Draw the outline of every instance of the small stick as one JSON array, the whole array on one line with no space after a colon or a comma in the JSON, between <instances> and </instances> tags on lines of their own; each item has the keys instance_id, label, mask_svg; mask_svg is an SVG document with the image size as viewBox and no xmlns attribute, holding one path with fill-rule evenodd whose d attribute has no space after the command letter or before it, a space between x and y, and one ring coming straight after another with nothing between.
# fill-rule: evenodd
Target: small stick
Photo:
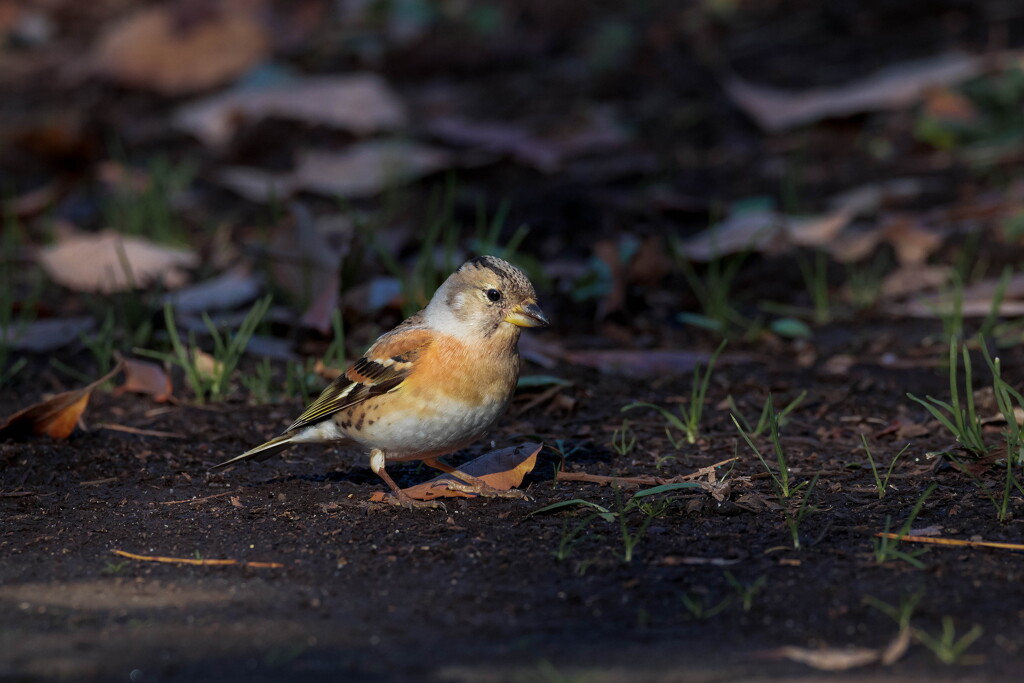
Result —
<instances>
[{"instance_id":1,"label":"small stick","mask_svg":"<svg viewBox=\"0 0 1024 683\"><path fill-rule=\"evenodd\" d=\"M113 482L117 481L120 477L110 477L106 478L82 482L78 482L80 486L95 486Z\"/></svg>"},{"instance_id":2,"label":"small stick","mask_svg":"<svg viewBox=\"0 0 1024 683\"><path fill-rule=\"evenodd\" d=\"M179 439L184 437L180 434L165 431L151 430L122 425L107 423L96 425L95 429L105 429L143 436L151 436L155 437Z\"/></svg>"},{"instance_id":3,"label":"small stick","mask_svg":"<svg viewBox=\"0 0 1024 683\"><path fill-rule=\"evenodd\" d=\"M256 562L233 560L180 558L157 556L148 556L131 553L117 549L112 549L112 553L119 556L142 561L205 566L231 566L235 565L258 568L282 568L284 564L273 562Z\"/></svg>"},{"instance_id":4,"label":"small stick","mask_svg":"<svg viewBox=\"0 0 1024 683\"><path fill-rule=\"evenodd\" d=\"M188 503L197 503L229 495L236 492L232 491L228 491L199 498L175 500L169 501L158 501L158 504L167 505L172 505Z\"/></svg>"},{"instance_id":5,"label":"small stick","mask_svg":"<svg viewBox=\"0 0 1024 683\"><path fill-rule=\"evenodd\" d=\"M560 481L581 481L606 485L618 482L630 484L655 486L690 481L710 474L718 467L738 459L736 456L705 467L690 474L668 478L658 477L616 477L590 474L582 472L573 472L559 471L556 478Z\"/></svg>"},{"instance_id":6,"label":"small stick","mask_svg":"<svg viewBox=\"0 0 1024 683\"><path fill-rule=\"evenodd\" d=\"M886 532L880 532L875 534L876 537L887 538L902 541L932 544L961 547L982 547L1013 550L1024 551L1024 544L982 541L974 541L957 539L906 535L900 535L896 533Z\"/></svg>"}]
</instances>

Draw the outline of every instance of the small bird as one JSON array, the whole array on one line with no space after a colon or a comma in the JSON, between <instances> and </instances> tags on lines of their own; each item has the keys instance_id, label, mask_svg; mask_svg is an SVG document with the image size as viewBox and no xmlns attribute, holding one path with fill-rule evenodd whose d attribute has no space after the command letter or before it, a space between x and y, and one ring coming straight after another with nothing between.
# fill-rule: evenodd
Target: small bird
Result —
<instances>
[{"instance_id":1,"label":"small bird","mask_svg":"<svg viewBox=\"0 0 1024 683\"><path fill-rule=\"evenodd\" d=\"M262 460L297 443L338 443L356 445L369 450L371 470L383 479L393 493L391 501L406 507L436 505L414 500L401 490L384 468L387 462L417 460L460 479L449 487L480 495L503 496L522 494L498 491L481 480L448 465L439 459L480 439L504 411L516 388L520 365L518 344L521 328L550 325L538 303L533 285L520 269L495 256L480 256L464 263L437 290L426 307L378 338L362 357L331 383L283 434L213 468L217 469L251 458Z\"/></svg>"}]
</instances>

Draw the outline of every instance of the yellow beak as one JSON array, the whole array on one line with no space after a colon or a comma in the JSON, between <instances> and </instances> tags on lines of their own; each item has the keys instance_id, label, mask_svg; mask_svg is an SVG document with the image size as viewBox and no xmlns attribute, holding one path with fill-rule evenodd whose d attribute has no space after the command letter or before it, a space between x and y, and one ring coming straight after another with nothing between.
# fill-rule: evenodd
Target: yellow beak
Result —
<instances>
[{"instance_id":1,"label":"yellow beak","mask_svg":"<svg viewBox=\"0 0 1024 683\"><path fill-rule=\"evenodd\" d=\"M530 327L547 326L551 324L548 319L534 300L528 300L514 307L504 320L509 323L522 327Z\"/></svg>"}]
</instances>

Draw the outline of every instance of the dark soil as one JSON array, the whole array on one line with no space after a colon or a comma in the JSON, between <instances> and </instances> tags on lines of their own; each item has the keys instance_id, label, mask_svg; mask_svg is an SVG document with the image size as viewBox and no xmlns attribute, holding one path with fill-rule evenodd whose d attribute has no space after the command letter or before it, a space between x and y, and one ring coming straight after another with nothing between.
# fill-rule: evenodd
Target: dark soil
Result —
<instances>
[{"instance_id":1,"label":"dark soil","mask_svg":"<svg viewBox=\"0 0 1024 683\"><path fill-rule=\"evenodd\" d=\"M616 492L594 484L552 483L557 457L546 451L527 483L531 501L450 499L445 510L407 511L365 502L381 485L358 455L305 446L271 462L210 474L206 468L277 431L300 406L157 409L140 401L99 396L90 412L94 418L182 435L176 439L131 436L97 427L63 442L6 443L2 450L4 505L2 590L5 676L28 680L58 677L120 679L139 669L146 680L307 678L329 680L562 680L556 672L575 680L751 680L799 675L805 668L758 655L781 645L883 647L898 632L895 622L863 601L870 596L894 605L922 591L913 623L938 635L943 617L954 617L958 635L981 623L985 635L970 648L970 665L944 666L919 645L890 669L868 669L871 677L1012 680L1019 674L1020 556L1003 550L934 549L920 558L926 567L874 559L872 533L901 523L928 483L937 484L914 527L939 526L943 536L1013 542L1020 538L1020 521L997 524L993 507L969 478L926 451L950 445L945 433L915 439L880 501L858 439L865 432L876 458L887 462L902 444L884 428L907 412L902 387L939 392L942 380L933 373L856 365L848 376L832 380L777 360L770 371L759 365L724 366L715 372L709 406L733 393L745 411L772 390L780 403L806 388L810 395L783 430L782 441L797 481L820 475L810 499L815 510L799 525L800 551L778 513L751 505L750 493L776 499L760 465L736 437L725 410L708 409L706 436L696 447L670 448L658 418L636 418L639 447L623 458L609 450L609 425L618 425L617 407L634 398L657 399L689 392L686 376L652 382L609 377L568 367L559 372L576 383L564 393L579 401L574 415L549 414L541 407L504 422L492 437L499 446L531 438L579 445L566 467L595 474L674 476L739 454L725 481L734 481L732 494L720 503L707 493L684 491L650 524L627 564L619 525L595 519L561 562L554 556L568 529L585 519L581 512L527 516L545 504L579 497L617 510ZM110 554L114 548L147 555L280 562L284 568L201 567L134 562ZM402 486L431 476L413 465L391 468ZM763 581L746 610L726 571L746 586ZM627 525L636 533L644 514L633 511Z\"/></svg>"},{"instance_id":2,"label":"dark soil","mask_svg":"<svg viewBox=\"0 0 1024 683\"><path fill-rule=\"evenodd\" d=\"M367 502L384 485L368 469L365 454L318 447L297 447L272 460L211 473L207 469L279 432L303 409L300 400L252 407L240 396L206 408L96 392L80 429L64 442L42 438L0 442L0 680L638 681L817 680L811 668L779 657L783 646L885 648L900 629L871 599L895 605L919 595L911 625L937 638L950 617L959 639L978 624L983 634L955 664L945 664L917 640L893 665L872 664L842 675L844 679L1019 681L1022 668L1024 588L1021 554L1006 550L934 547L911 561L875 557L876 532L899 529L922 494L935 485L912 526L949 538L1017 542L1023 537L1024 501L1014 493L1002 524L990 497L1003 495L996 461L961 468L943 452L966 457L946 432L904 394L948 396L941 325L865 312L816 327L811 341L786 341L770 335L729 345L735 357L714 369L699 442L673 447L657 414L637 409L627 414L638 443L627 455L610 446L628 402L688 403L692 372L620 375L565 363L546 369L527 363L523 374L551 374L571 381L557 400L521 410L536 392L524 392L489 437L497 448L536 439L548 445L524 485L530 500L450 499L445 510L406 510ZM993 23L1011 47L1024 39L1013 3L907 2L870 10L849 2L754 2L736 23L693 25L695 13L653 3L631 13L612 5L584 17L527 1L524 33L477 63L464 44L436 37L389 56L378 66L414 99L422 82L443 75L461 82L481 118L533 116L540 128L579 102L610 100L637 133L637 148L614 160L586 160L550 177L502 163L472 173L467 186L493 200L510 199L513 219L535 226L524 251L539 259L588 259L598 239L691 233L707 225L720 201L783 192L778 163L798 141L802 151L801 210L819 209L826 194L878 179L916 173L931 183L920 205L974 195L978 180L956 164L934 171L896 113L827 123L776 138L763 135L726 99L714 76L720 58L751 80L791 87L840 83L889 63L953 48L985 46ZM715 339L675 322L674 312L696 308L681 274L629 290L626 308L604 318L597 301L574 302L566 290L541 292L555 329L535 334L569 348L714 349ZM85 127L121 131L130 149L181 152L187 143L151 134L167 103L93 84L24 86L18 106L0 106L5 121L59 109L74 96L92 102ZM554 480L563 450L566 471L627 477L675 477L736 456L716 474L729 490L681 489L649 521L639 508L622 513L627 533L642 535L628 563L620 523L588 518L586 507L530 516L544 505L579 498L619 512L634 489ZM779 408L807 392L780 432L795 482L815 482L796 532L784 522L800 505L780 500L765 469L738 435L725 402L729 395L753 422L770 393ZM643 37L627 68L573 81L584 26L616 12ZM750 258L739 280L745 301L769 298L807 306L793 257ZM0 175L15 190L92 163L99 149L71 149L72 159L40 159L23 149L0 163ZM10 414L62 386L43 357L0 390L0 414ZM258 211L203 185L197 202L213 216L250 217ZM170 564L125 559L113 550L151 556L281 563L280 568ZM863 434L882 469L909 442L881 499L861 443ZM56 213L96 221L94 204L84 190L59 206ZM865 152L868 136L896 136L895 158L882 162ZM1017 383L1024 377L1024 350L1002 349L1004 375ZM434 476L414 463L388 468L402 487ZM353 335L353 348L398 319L392 310ZM304 58L314 70L349 65L328 49ZM1020 259L982 241L980 254L996 265ZM672 186L671 207L651 208L660 185ZM82 305L64 294L47 303L56 312ZM482 442L451 459L457 464L492 448ZM128 434L102 424L166 432L165 437ZM78 349L60 360L88 368L88 354ZM857 361L838 372L830 362L844 353ZM766 454L773 446L763 435L755 440ZM746 605L737 583L754 589ZM955 258L956 243L938 257Z\"/></svg>"}]
</instances>

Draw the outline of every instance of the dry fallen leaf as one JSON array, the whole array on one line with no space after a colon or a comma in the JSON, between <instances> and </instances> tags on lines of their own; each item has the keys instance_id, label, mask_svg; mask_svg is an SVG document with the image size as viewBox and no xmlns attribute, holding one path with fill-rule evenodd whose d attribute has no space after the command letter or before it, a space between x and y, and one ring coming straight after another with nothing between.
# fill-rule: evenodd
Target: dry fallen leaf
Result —
<instances>
[{"instance_id":1,"label":"dry fallen leaf","mask_svg":"<svg viewBox=\"0 0 1024 683\"><path fill-rule=\"evenodd\" d=\"M606 110L587 111L580 120L570 122L565 133L561 135L538 136L517 123L475 121L457 116L442 116L427 123L428 132L441 141L456 145L472 146L485 151L507 154L516 160L544 172L553 172L563 165L567 159L592 152L608 150L623 146L629 139Z\"/></svg>"},{"instance_id":2,"label":"dry fallen leaf","mask_svg":"<svg viewBox=\"0 0 1024 683\"><path fill-rule=\"evenodd\" d=\"M526 443L518 446L501 449L487 453L460 467L461 471L481 479L488 484L498 490L509 490L520 485L523 479L536 465L536 458L543 445L538 443ZM430 500L442 497L474 497L470 494L449 489L445 482L459 480L451 475L443 474L427 482L404 489L404 493L415 499L422 500ZM386 494L376 491L371 497L371 501L378 502L384 500Z\"/></svg>"},{"instance_id":3,"label":"dry fallen leaf","mask_svg":"<svg viewBox=\"0 0 1024 683\"><path fill-rule=\"evenodd\" d=\"M886 222L881 229L883 239L893 246L898 262L902 265L924 265L927 258L941 247L945 239L943 235L920 223L915 217L905 216L898 216Z\"/></svg>"},{"instance_id":4,"label":"dry fallen leaf","mask_svg":"<svg viewBox=\"0 0 1024 683\"><path fill-rule=\"evenodd\" d=\"M262 281L260 277L249 272L247 268L237 268L214 278L182 288L165 297L165 301L171 303L177 313L200 313L204 311L228 310L237 308L253 301L259 296L262 286Z\"/></svg>"},{"instance_id":5,"label":"dry fallen leaf","mask_svg":"<svg viewBox=\"0 0 1024 683\"><path fill-rule=\"evenodd\" d=\"M845 210L858 217L875 215L882 208L892 202L905 202L919 197L928 187L928 183L919 178L896 178L870 183L845 190L831 197L828 201L828 206L831 211Z\"/></svg>"},{"instance_id":6,"label":"dry fallen leaf","mask_svg":"<svg viewBox=\"0 0 1024 683\"><path fill-rule=\"evenodd\" d=\"M93 390L121 371L121 362L109 373L83 388L61 393L9 416L0 426L0 437L19 438L30 434L39 435L47 435L55 439L65 439L71 434L88 403Z\"/></svg>"},{"instance_id":7,"label":"dry fallen leaf","mask_svg":"<svg viewBox=\"0 0 1024 683\"><path fill-rule=\"evenodd\" d=\"M735 102L764 129L774 132L826 118L847 116L861 112L896 109L908 106L919 100L928 89L938 85L958 83L981 73L987 64L983 58L954 52L887 67L863 79L833 87L818 88L801 91L789 91L753 84L736 77L726 80L726 90Z\"/></svg>"},{"instance_id":8,"label":"dry fallen leaf","mask_svg":"<svg viewBox=\"0 0 1024 683\"><path fill-rule=\"evenodd\" d=\"M209 147L221 148L227 145L240 125L271 117L288 119L350 131L357 135L364 136L380 131L396 130L405 126L407 119L403 103L383 79L374 74L366 73L301 79L264 89L247 89L228 92L185 106L175 115L175 125L196 137Z\"/></svg>"},{"instance_id":9,"label":"dry fallen leaf","mask_svg":"<svg viewBox=\"0 0 1024 683\"><path fill-rule=\"evenodd\" d=\"M694 261L707 262L719 257L745 251L752 251L778 254L792 247L827 247L843 230L851 220L852 214L844 208L833 213L809 217L796 217L769 210L738 213L677 245L681 254Z\"/></svg>"},{"instance_id":10,"label":"dry fallen leaf","mask_svg":"<svg viewBox=\"0 0 1024 683\"><path fill-rule=\"evenodd\" d=\"M40 353L52 351L68 344L79 340L81 334L91 331L95 326L94 318L86 316L54 318L33 321L25 325L12 324L5 330L0 330L0 344L6 343L13 349Z\"/></svg>"},{"instance_id":11,"label":"dry fallen leaf","mask_svg":"<svg viewBox=\"0 0 1024 683\"><path fill-rule=\"evenodd\" d=\"M977 109L968 98L946 87L936 87L928 90L925 96L922 111L923 116L938 121L963 125L976 123L979 117L979 113Z\"/></svg>"},{"instance_id":12,"label":"dry fallen leaf","mask_svg":"<svg viewBox=\"0 0 1024 683\"><path fill-rule=\"evenodd\" d=\"M114 390L115 396L130 392L152 396L153 400L157 402L165 402L171 399L173 386L171 378L160 365L152 362L134 359L123 359L123 363L125 374L125 382Z\"/></svg>"},{"instance_id":13,"label":"dry fallen leaf","mask_svg":"<svg viewBox=\"0 0 1024 683\"><path fill-rule=\"evenodd\" d=\"M202 91L235 79L269 55L269 41L264 28L257 18L259 4L242 0L211 2L201 13L185 3L170 3L146 8L112 25L100 39L93 56L94 67L100 75L124 85L156 91L169 96L183 95Z\"/></svg>"},{"instance_id":14,"label":"dry fallen leaf","mask_svg":"<svg viewBox=\"0 0 1024 683\"><path fill-rule=\"evenodd\" d=\"M300 154L296 168L288 173L275 173L253 168L235 167L224 169L218 176L220 183L248 199L261 202L276 201L287 198L298 191L306 191L331 197L360 198L373 196L391 186L411 181L449 167L452 163L452 156L446 151L413 142L390 140L370 140L352 145L340 151L307 151Z\"/></svg>"},{"instance_id":15,"label":"dry fallen leaf","mask_svg":"<svg viewBox=\"0 0 1024 683\"><path fill-rule=\"evenodd\" d=\"M223 374L223 361L220 361L210 354L197 347L190 349L194 366L199 376L205 379L215 379Z\"/></svg>"},{"instance_id":16,"label":"dry fallen leaf","mask_svg":"<svg viewBox=\"0 0 1024 683\"><path fill-rule=\"evenodd\" d=\"M1000 286L999 278L990 278L965 287L959 295L955 297L946 292L937 294L922 294L901 305L893 305L886 308L887 312L905 316L924 318L936 318L945 316L956 307L964 317L984 317L991 313L995 297ZM1010 278L1006 284L997 314L1004 317L1024 315L1024 273Z\"/></svg>"},{"instance_id":17,"label":"dry fallen leaf","mask_svg":"<svg viewBox=\"0 0 1024 683\"><path fill-rule=\"evenodd\" d=\"M57 243L42 250L39 257L40 264L54 282L73 290L108 294L138 288L144 288L157 281L166 289L175 289L185 283L185 275L182 269L198 265L198 257L193 251L159 245L142 238L126 236L110 230L97 233L73 233L60 238Z\"/></svg>"},{"instance_id":18,"label":"dry fallen leaf","mask_svg":"<svg viewBox=\"0 0 1024 683\"><path fill-rule=\"evenodd\" d=\"M888 299L898 299L920 291L937 289L948 282L953 273L952 265L917 265L915 266L902 266L886 275L881 284L881 295Z\"/></svg>"}]
</instances>

